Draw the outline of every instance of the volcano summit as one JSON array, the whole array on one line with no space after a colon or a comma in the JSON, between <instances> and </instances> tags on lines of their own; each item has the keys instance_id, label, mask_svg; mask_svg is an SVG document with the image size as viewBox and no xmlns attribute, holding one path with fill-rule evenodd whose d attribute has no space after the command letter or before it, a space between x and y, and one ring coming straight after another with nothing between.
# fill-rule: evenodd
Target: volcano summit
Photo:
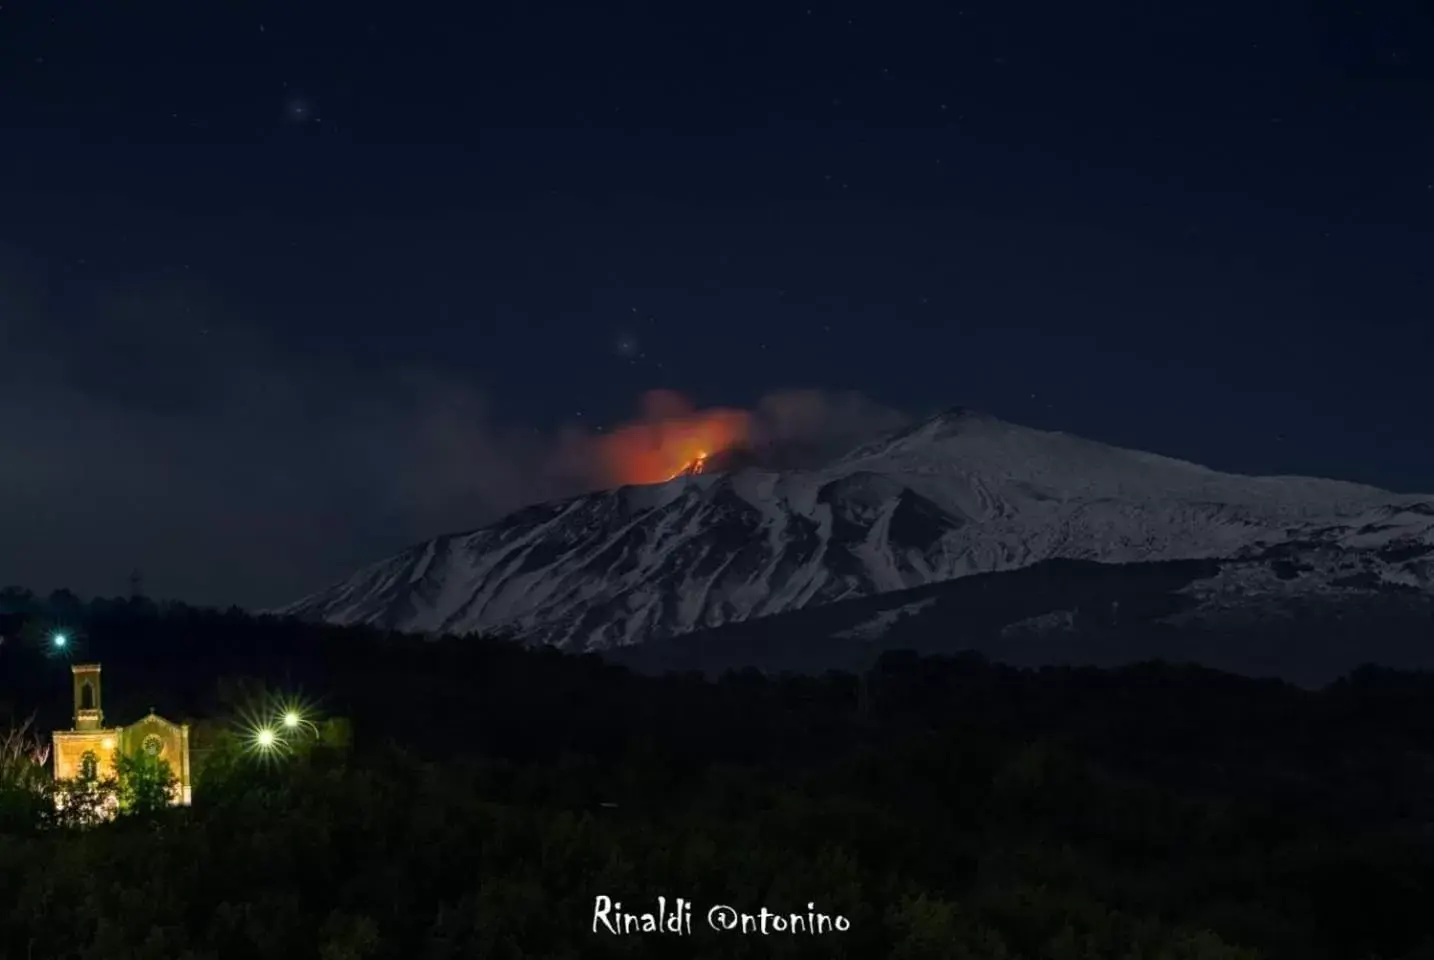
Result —
<instances>
[{"instance_id":1,"label":"volcano summit","mask_svg":"<svg viewBox=\"0 0 1434 960\"><path fill-rule=\"evenodd\" d=\"M690 472L664 483L625 487L526 508L477 531L442 536L363 569L346 580L277 612L309 618L425 632L496 631L569 649L601 649L666 638L710 627L1062 558L1122 564L1208 558L1238 561L1241 573L1226 572L1198 589L1202 604L1229 604L1265 596L1325 590L1334 584L1434 593L1434 499L1332 480L1224 474L1192 463L1017 425L967 410L951 410L809 470L777 471L748 466Z\"/></svg>"}]
</instances>

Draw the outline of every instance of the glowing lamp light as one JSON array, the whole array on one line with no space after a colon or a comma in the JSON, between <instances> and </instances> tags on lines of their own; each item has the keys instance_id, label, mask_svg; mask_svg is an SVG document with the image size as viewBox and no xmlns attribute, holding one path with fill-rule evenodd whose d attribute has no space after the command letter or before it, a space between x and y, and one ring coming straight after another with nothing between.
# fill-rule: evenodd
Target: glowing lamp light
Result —
<instances>
[{"instance_id":1,"label":"glowing lamp light","mask_svg":"<svg viewBox=\"0 0 1434 960\"><path fill-rule=\"evenodd\" d=\"M253 725L246 730L245 743L247 751L265 761L272 761L287 752L288 744L277 726L271 723Z\"/></svg>"},{"instance_id":2,"label":"glowing lamp light","mask_svg":"<svg viewBox=\"0 0 1434 960\"><path fill-rule=\"evenodd\" d=\"M115 746L115 739L107 737L102 740L102 747L107 750L113 749Z\"/></svg>"},{"instance_id":3,"label":"glowing lamp light","mask_svg":"<svg viewBox=\"0 0 1434 960\"><path fill-rule=\"evenodd\" d=\"M275 706L274 723L284 731L286 739L291 735L297 735L301 732L318 736L319 730L312 718L314 713L312 705L297 697L286 697L278 700Z\"/></svg>"},{"instance_id":4,"label":"glowing lamp light","mask_svg":"<svg viewBox=\"0 0 1434 960\"><path fill-rule=\"evenodd\" d=\"M267 762L292 754L306 738L305 733L319 734L318 728L311 718L313 712L310 705L297 697L276 697L266 696L260 701L241 708L238 717L238 731L248 752Z\"/></svg>"},{"instance_id":5,"label":"glowing lamp light","mask_svg":"<svg viewBox=\"0 0 1434 960\"><path fill-rule=\"evenodd\" d=\"M55 633L52 638L52 643L55 648L65 648L69 641L67 635L63 633Z\"/></svg>"}]
</instances>

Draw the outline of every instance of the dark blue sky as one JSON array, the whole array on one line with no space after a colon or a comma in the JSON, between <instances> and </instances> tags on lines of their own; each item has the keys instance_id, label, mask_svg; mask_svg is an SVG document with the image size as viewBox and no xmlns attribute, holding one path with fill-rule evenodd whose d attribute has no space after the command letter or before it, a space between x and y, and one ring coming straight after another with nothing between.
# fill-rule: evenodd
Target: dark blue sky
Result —
<instances>
[{"instance_id":1,"label":"dark blue sky","mask_svg":"<svg viewBox=\"0 0 1434 960\"><path fill-rule=\"evenodd\" d=\"M6 4L0 14L0 335L4 336L12 530L51 546L0 567L0 578L113 592L138 565L164 594L278 602L446 524L467 525L549 489L524 473L563 424L613 423L631 415L642 391L666 386L707 404L749 406L774 390L858 391L876 404L914 413L953 404L1241 471L1325 474L1407 490L1434 490L1428 375L1434 339L1434 11L1417 2L1334 3L746 3L216 4L160 0L148 3Z\"/></svg>"}]
</instances>

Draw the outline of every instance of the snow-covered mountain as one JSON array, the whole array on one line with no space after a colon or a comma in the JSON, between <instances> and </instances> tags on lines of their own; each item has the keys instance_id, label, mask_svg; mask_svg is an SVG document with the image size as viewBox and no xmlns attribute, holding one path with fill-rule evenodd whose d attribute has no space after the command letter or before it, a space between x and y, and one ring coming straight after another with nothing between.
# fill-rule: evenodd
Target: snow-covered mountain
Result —
<instances>
[{"instance_id":1,"label":"snow-covered mountain","mask_svg":"<svg viewBox=\"0 0 1434 960\"><path fill-rule=\"evenodd\" d=\"M1195 464L1016 425L959 408L854 451L816 471L774 472L753 468L684 476L660 485L622 488L526 508L478 531L439 537L366 568L344 581L276 612L342 624L359 623L423 632L499 631L569 649L604 649L817 605L1063 558L1119 563L1184 559L1277 557L1298 574L1271 578L1288 589L1315 590L1334 577L1434 591L1434 497L1404 496L1357 484L1298 477L1253 477L1221 473ZM1211 583L1208 602L1228 602L1238 585Z\"/></svg>"}]
</instances>

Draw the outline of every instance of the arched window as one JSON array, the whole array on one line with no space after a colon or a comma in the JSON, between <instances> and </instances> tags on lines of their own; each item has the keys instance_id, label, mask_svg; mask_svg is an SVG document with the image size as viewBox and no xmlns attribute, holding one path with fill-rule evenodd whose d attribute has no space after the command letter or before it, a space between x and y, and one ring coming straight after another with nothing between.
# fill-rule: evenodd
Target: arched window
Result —
<instances>
[{"instance_id":1,"label":"arched window","mask_svg":"<svg viewBox=\"0 0 1434 960\"><path fill-rule=\"evenodd\" d=\"M86 751L81 755L79 776L81 780L88 781L95 781L98 777L98 759L96 755L93 751Z\"/></svg>"},{"instance_id":2,"label":"arched window","mask_svg":"<svg viewBox=\"0 0 1434 960\"><path fill-rule=\"evenodd\" d=\"M80 708L83 710L91 710L95 709L95 690L92 682L87 680L82 683Z\"/></svg>"}]
</instances>

